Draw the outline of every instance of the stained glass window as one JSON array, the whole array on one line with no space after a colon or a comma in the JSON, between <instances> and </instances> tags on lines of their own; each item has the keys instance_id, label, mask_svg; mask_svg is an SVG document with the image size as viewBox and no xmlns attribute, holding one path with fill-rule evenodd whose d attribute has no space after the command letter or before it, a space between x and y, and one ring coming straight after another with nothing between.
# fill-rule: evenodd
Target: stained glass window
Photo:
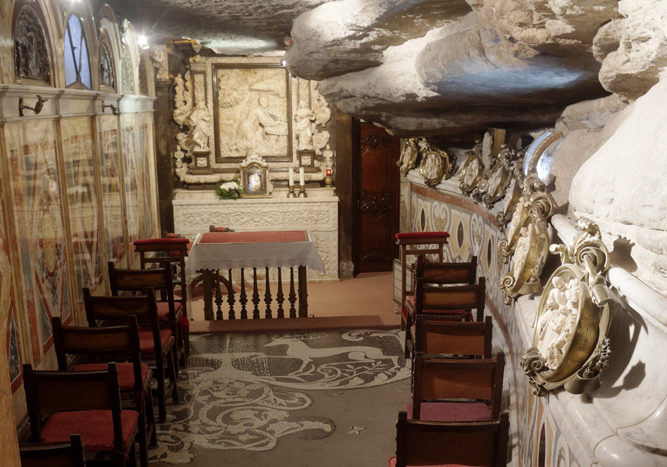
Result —
<instances>
[{"instance_id":1,"label":"stained glass window","mask_svg":"<svg viewBox=\"0 0 667 467\"><path fill-rule=\"evenodd\" d=\"M65 35L65 50L64 54L66 87L70 87L78 83L89 89L91 88L91 77L87 45L81 22L77 16L71 15L68 20L68 23Z\"/></svg>"}]
</instances>

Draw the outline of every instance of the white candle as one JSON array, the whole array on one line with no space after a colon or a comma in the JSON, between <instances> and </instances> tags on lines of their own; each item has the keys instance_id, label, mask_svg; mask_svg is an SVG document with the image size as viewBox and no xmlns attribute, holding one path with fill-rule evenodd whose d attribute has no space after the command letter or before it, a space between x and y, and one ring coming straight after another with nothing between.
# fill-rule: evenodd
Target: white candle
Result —
<instances>
[{"instance_id":1,"label":"white candle","mask_svg":"<svg viewBox=\"0 0 667 467\"><path fill-rule=\"evenodd\" d=\"M289 170L289 186L293 186L294 184L294 177L293 168L290 167Z\"/></svg>"},{"instance_id":2,"label":"white candle","mask_svg":"<svg viewBox=\"0 0 667 467\"><path fill-rule=\"evenodd\" d=\"M304 169L305 168L301 167L299 169L299 181L300 185L304 185L305 184L304 179Z\"/></svg>"}]
</instances>

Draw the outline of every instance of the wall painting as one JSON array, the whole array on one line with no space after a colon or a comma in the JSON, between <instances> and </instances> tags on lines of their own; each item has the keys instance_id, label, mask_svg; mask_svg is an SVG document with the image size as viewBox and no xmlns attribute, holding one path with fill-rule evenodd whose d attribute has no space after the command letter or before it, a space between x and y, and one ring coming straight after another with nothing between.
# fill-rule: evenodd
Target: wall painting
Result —
<instances>
[{"instance_id":1,"label":"wall painting","mask_svg":"<svg viewBox=\"0 0 667 467\"><path fill-rule=\"evenodd\" d=\"M8 356L10 380L13 392L17 389L21 382L21 367L22 361L16 322L16 314L15 291L9 256L10 256L8 237L4 221L5 217L3 212L0 212L0 345L4 345ZM5 207L4 202L0 204L0 208L4 211ZM3 180L0 179L0 191L2 191L2 186Z\"/></svg>"},{"instance_id":2,"label":"wall painting","mask_svg":"<svg viewBox=\"0 0 667 467\"><path fill-rule=\"evenodd\" d=\"M125 186L124 186L129 243L128 247L131 252L133 242L138 239L144 237L145 228L143 214L143 202L140 198L143 194L143 179L140 171L141 165L138 164L140 155L138 147L137 117L133 114L124 114L121 118L123 157L123 162Z\"/></svg>"},{"instance_id":3,"label":"wall painting","mask_svg":"<svg viewBox=\"0 0 667 467\"><path fill-rule=\"evenodd\" d=\"M100 130L99 137L100 141L102 194L102 201L104 216L104 222L107 256L110 261L117 261L125 256L125 245L123 235L123 214L120 181L119 137L117 123L117 117L109 115L100 117L99 126Z\"/></svg>"},{"instance_id":4,"label":"wall painting","mask_svg":"<svg viewBox=\"0 0 667 467\"><path fill-rule=\"evenodd\" d=\"M72 241L74 253L78 295L82 300L81 288L86 287L93 289L102 282L102 263L98 233L98 208L95 188L94 161L91 120L87 117L68 118L62 121L63 147L67 185L67 197L69 206Z\"/></svg>"},{"instance_id":5,"label":"wall painting","mask_svg":"<svg viewBox=\"0 0 667 467\"><path fill-rule=\"evenodd\" d=\"M53 342L49 318L55 315L67 321L70 315L69 276L66 263L67 249L56 163L56 133L53 121L32 121L28 124L20 124L17 132L9 132L9 148L17 232L20 243L20 249L27 301L32 326L37 319L42 348L45 352ZM32 329L33 347L39 333ZM40 352L35 352L35 360Z\"/></svg>"}]
</instances>

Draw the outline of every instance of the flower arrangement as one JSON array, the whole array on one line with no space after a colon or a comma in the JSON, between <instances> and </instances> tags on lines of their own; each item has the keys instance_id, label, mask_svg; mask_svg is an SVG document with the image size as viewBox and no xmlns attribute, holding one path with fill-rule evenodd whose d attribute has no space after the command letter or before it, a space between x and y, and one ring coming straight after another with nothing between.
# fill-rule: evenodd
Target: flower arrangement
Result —
<instances>
[{"instance_id":1,"label":"flower arrangement","mask_svg":"<svg viewBox=\"0 0 667 467\"><path fill-rule=\"evenodd\" d=\"M216 193L220 199L233 199L235 200L241 198L243 195L243 191L238 182L236 181L232 181L228 182L222 182L216 186Z\"/></svg>"}]
</instances>

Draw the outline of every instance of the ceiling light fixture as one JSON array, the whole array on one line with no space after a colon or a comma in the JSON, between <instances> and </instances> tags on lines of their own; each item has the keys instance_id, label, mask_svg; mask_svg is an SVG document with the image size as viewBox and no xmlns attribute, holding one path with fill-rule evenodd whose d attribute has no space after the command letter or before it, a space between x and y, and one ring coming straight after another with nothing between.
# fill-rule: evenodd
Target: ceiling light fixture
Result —
<instances>
[{"instance_id":1,"label":"ceiling light fixture","mask_svg":"<svg viewBox=\"0 0 667 467\"><path fill-rule=\"evenodd\" d=\"M142 34L141 34L137 36L137 45L144 50L149 48L148 40L146 36Z\"/></svg>"}]
</instances>

